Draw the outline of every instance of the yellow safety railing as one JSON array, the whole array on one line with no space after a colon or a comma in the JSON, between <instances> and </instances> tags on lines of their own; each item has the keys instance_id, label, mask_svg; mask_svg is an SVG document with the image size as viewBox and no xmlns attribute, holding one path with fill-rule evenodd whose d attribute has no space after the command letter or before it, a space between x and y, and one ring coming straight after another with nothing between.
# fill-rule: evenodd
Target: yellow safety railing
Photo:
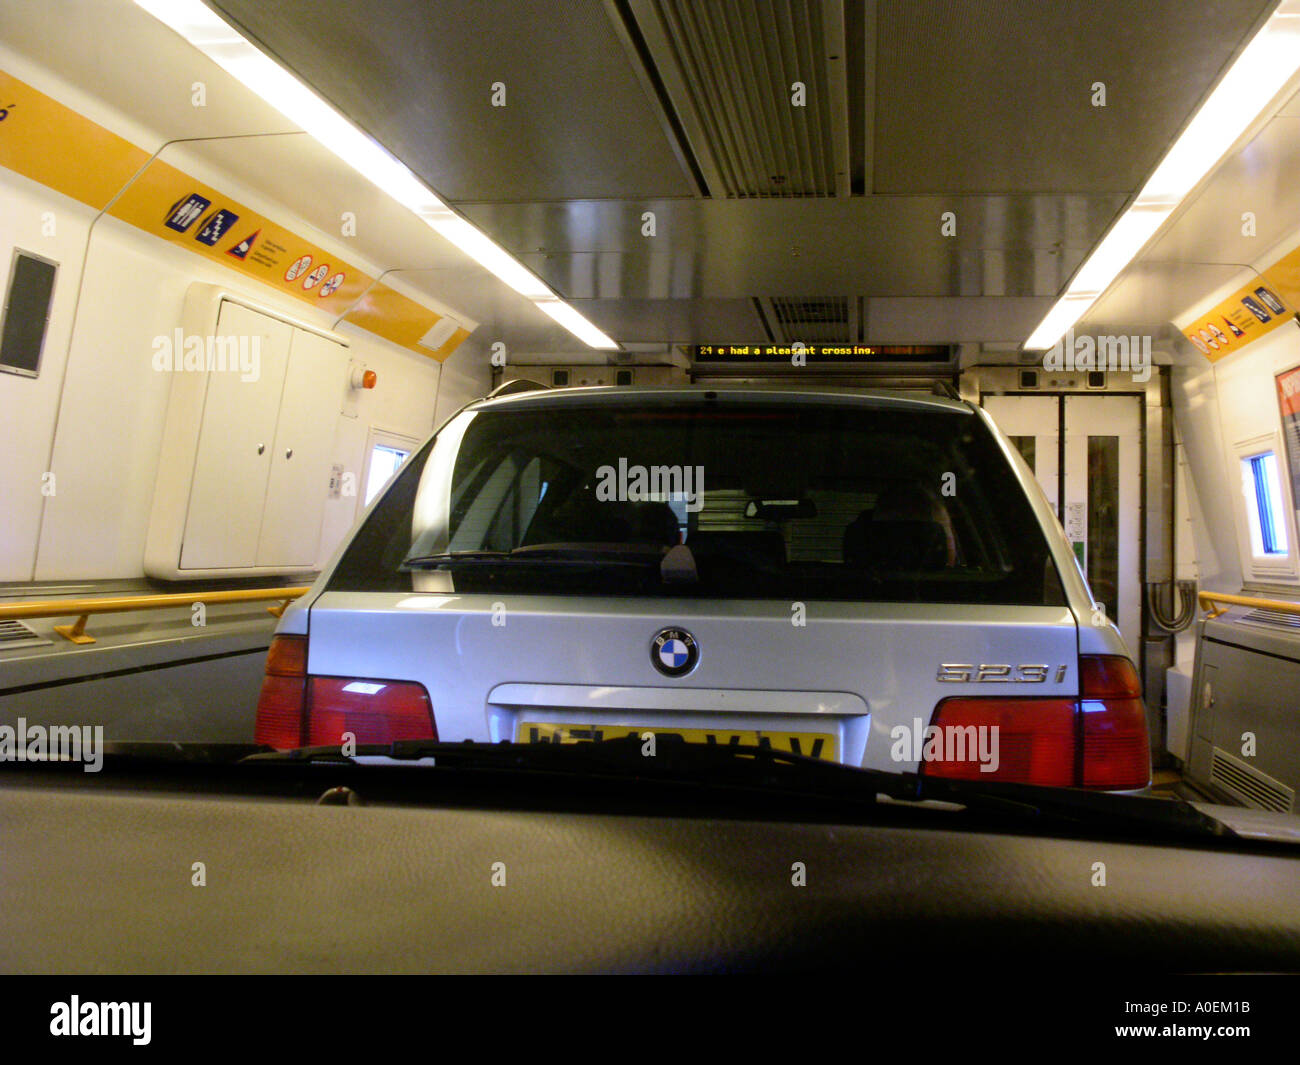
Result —
<instances>
[{"instance_id":1,"label":"yellow safety railing","mask_svg":"<svg viewBox=\"0 0 1300 1065\"><path fill-rule=\"evenodd\" d=\"M89 615L121 612L164 609L195 604L251 602L274 600L279 602L267 608L272 615L280 617L291 601L306 593L310 586L238 590L217 590L205 592L118 596L93 599L60 599L0 604L0 619L20 619L73 616L77 618L74 623L54 626L54 631L76 644L89 644L97 641L84 631Z\"/></svg>"},{"instance_id":2,"label":"yellow safety railing","mask_svg":"<svg viewBox=\"0 0 1300 1065\"><path fill-rule=\"evenodd\" d=\"M1198 596L1201 607L1205 610L1207 619L1217 617L1226 612L1228 606L1237 605L1276 611L1300 616L1300 604L1254 597L1201 591ZM1213 604L1224 604L1215 609Z\"/></svg>"}]
</instances>

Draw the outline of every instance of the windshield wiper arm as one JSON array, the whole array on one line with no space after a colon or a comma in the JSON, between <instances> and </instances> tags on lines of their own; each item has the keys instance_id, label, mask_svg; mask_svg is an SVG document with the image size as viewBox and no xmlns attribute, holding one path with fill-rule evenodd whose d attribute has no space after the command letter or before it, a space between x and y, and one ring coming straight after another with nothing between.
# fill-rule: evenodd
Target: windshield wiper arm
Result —
<instances>
[{"instance_id":1,"label":"windshield wiper arm","mask_svg":"<svg viewBox=\"0 0 1300 1065\"><path fill-rule=\"evenodd\" d=\"M902 802L938 801L960 805L975 813L1048 823L1067 822L1082 826L1148 830L1181 836L1233 838L1237 835L1230 827L1184 801L1018 783L951 780L858 767L763 746L692 743L670 734L657 735L654 756L644 756L640 736L575 743L484 743L405 740L386 745L358 745L353 759L343 754L341 746L317 747L252 755L245 762L279 761L353 764L357 758L379 757L403 761L429 760L441 769L512 771L526 773L653 779L856 802L874 802L879 795Z\"/></svg>"},{"instance_id":2,"label":"windshield wiper arm","mask_svg":"<svg viewBox=\"0 0 1300 1065\"><path fill-rule=\"evenodd\" d=\"M1033 817L1060 819L1080 824L1110 824L1129 827L1143 826L1158 830L1197 836L1236 837L1236 833L1230 827L1181 799L1133 795L1068 787L1058 787L1012 782L953 780L934 777L921 777L920 798L958 803L969 807L992 811L1000 809L1011 811L1017 808Z\"/></svg>"},{"instance_id":3,"label":"windshield wiper arm","mask_svg":"<svg viewBox=\"0 0 1300 1065\"><path fill-rule=\"evenodd\" d=\"M702 780L715 781L714 771L738 766L748 778L755 768L806 768L818 777L839 776L860 786L869 779L896 799L916 798L916 776L848 766L841 763L756 745L694 743L668 733L656 735L655 755L642 755L643 740L636 735L596 741L572 743L502 741L495 743L401 740L386 744L357 745L350 757L337 744L257 753L242 760L249 762L351 762L374 757L405 761L433 760L436 765L448 768L517 768L525 770L548 770L576 774L608 769L626 776L629 769L644 770L647 775L698 776Z\"/></svg>"}]
</instances>

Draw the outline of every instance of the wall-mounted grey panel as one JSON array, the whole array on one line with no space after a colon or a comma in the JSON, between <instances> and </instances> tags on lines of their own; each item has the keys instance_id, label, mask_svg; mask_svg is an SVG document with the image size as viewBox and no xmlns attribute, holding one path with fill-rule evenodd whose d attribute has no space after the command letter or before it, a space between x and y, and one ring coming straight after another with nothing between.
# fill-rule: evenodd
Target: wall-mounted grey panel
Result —
<instances>
[{"instance_id":1,"label":"wall-mounted grey panel","mask_svg":"<svg viewBox=\"0 0 1300 1065\"><path fill-rule=\"evenodd\" d=\"M1238 804L1278 810L1294 810L1295 791L1300 790L1300 634L1280 627L1275 632L1261 625L1240 623L1246 609L1236 608L1223 617L1205 622L1199 635L1192 693L1193 734L1188 776L1193 783Z\"/></svg>"}]
</instances>

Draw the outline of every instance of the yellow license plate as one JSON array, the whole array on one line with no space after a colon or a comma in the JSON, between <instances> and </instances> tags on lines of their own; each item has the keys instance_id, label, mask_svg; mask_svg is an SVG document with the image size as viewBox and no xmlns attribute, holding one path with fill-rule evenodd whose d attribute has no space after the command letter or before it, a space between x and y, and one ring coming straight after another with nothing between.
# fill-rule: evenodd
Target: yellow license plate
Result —
<instances>
[{"instance_id":1,"label":"yellow license plate","mask_svg":"<svg viewBox=\"0 0 1300 1065\"><path fill-rule=\"evenodd\" d=\"M677 736L690 743L742 746L763 746L786 752L805 755L831 761L837 761L836 739L832 734L738 729L711 729L631 726L619 725L524 722L517 725L516 742L567 744L625 738L629 736L642 737L647 731L659 736Z\"/></svg>"}]
</instances>

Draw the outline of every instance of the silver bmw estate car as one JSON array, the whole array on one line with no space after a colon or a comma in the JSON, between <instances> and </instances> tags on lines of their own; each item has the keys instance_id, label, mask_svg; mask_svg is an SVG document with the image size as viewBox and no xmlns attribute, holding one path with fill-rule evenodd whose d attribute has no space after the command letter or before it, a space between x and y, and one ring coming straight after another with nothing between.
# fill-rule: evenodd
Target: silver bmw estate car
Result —
<instances>
[{"instance_id":1,"label":"silver bmw estate car","mask_svg":"<svg viewBox=\"0 0 1300 1065\"><path fill-rule=\"evenodd\" d=\"M454 415L406 463L308 593L285 613L272 644L256 722L257 741L278 748L423 740L566 744L638 737L649 753L666 733L692 743L759 747L897 773L1115 790L1140 790L1150 781L1150 757L1139 680L1119 630L1099 613L1067 540L1026 464L980 408L956 400L896 393L593 388L531 391L472 403Z\"/></svg>"}]
</instances>

